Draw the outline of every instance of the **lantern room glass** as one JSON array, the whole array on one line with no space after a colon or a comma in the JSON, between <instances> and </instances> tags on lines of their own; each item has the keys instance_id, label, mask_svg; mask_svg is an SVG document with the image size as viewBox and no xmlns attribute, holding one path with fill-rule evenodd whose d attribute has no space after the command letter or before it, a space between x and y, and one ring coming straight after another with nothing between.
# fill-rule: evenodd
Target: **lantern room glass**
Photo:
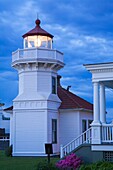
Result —
<instances>
[{"instance_id":1,"label":"lantern room glass","mask_svg":"<svg viewBox=\"0 0 113 170\"><path fill-rule=\"evenodd\" d=\"M40 36L35 35L33 36L28 36L24 38L24 48L28 48L39 47L52 49L52 38L45 36L38 35Z\"/></svg>"}]
</instances>

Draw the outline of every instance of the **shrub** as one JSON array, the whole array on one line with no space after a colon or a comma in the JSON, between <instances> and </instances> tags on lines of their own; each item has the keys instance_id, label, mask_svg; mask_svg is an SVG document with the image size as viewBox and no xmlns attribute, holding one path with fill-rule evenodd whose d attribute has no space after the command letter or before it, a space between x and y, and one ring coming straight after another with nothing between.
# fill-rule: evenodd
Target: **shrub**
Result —
<instances>
[{"instance_id":1,"label":"shrub","mask_svg":"<svg viewBox=\"0 0 113 170\"><path fill-rule=\"evenodd\" d=\"M89 165L82 165L79 170L113 170L113 163L108 162L104 161L100 161Z\"/></svg>"},{"instance_id":2,"label":"shrub","mask_svg":"<svg viewBox=\"0 0 113 170\"><path fill-rule=\"evenodd\" d=\"M37 170L57 170L56 166L51 163L49 163L49 165L47 161L41 161L43 162L39 162L37 166Z\"/></svg>"},{"instance_id":3,"label":"shrub","mask_svg":"<svg viewBox=\"0 0 113 170\"><path fill-rule=\"evenodd\" d=\"M56 167L58 167L60 169L68 169L71 168L69 169L73 168L71 169L76 170L79 166L80 168L80 166L82 162L79 157L78 157L73 153L65 157L65 159L61 160L60 161L56 163Z\"/></svg>"},{"instance_id":4,"label":"shrub","mask_svg":"<svg viewBox=\"0 0 113 170\"><path fill-rule=\"evenodd\" d=\"M9 157L10 156L12 156L12 145L8 147L5 151L5 155Z\"/></svg>"}]
</instances>

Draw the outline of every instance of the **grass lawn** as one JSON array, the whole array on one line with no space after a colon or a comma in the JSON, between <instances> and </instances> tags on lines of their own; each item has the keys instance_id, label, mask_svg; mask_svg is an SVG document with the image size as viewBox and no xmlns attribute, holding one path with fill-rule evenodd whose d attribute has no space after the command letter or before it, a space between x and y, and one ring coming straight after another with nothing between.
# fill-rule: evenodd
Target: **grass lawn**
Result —
<instances>
[{"instance_id":1,"label":"grass lawn","mask_svg":"<svg viewBox=\"0 0 113 170\"><path fill-rule=\"evenodd\" d=\"M2 151L0 151L0 170L36 170L36 169L38 162L41 162L47 160L47 158L31 157L6 157L4 152ZM51 162L54 163L60 159L58 158L51 158Z\"/></svg>"}]
</instances>

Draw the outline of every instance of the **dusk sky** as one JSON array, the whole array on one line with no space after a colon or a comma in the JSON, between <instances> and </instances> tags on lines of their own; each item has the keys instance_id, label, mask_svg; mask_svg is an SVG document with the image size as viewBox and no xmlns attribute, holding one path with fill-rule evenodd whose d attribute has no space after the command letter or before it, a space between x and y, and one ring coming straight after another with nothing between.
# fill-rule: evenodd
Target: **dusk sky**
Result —
<instances>
[{"instance_id":1,"label":"dusk sky","mask_svg":"<svg viewBox=\"0 0 113 170\"><path fill-rule=\"evenodd\" d=\"M51 0L10 0L0 0L0 102L5 103L5 108L12 105L12 101L18 93L18 76L17 71L11 68L12 52L19 48L23 48L23 42L22 35L30 30L35 27L35 21L37 17L37 12L39 18L41 21L41 27L53 35L54 35L54 48L64 53L64 57L65 67L58 73L62 76L61 83L65 89L68 85L72 86L70 90L79 96L93 103L93 92L91 78L91 73L88 72L82 64L87 64L109 62L113 62L113 0ZM106 88L106 99L107 107L106 111L108 112L107 117L112 119L113 105L113 90Z\"/></svg>"}]
</instances>

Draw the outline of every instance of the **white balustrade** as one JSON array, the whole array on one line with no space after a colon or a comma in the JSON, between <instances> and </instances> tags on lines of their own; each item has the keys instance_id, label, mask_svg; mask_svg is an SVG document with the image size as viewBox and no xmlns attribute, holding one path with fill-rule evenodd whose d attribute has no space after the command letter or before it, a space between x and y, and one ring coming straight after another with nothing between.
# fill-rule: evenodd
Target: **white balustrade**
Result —
<instances>
[{"instance_id":1,"label":"white balustrade","mask_svg":"<svg viewBox=\"0 0 113 170\"><path fill-rule=\"evenodd\" d=\"M89 129L76 138L66 145L65 146L61 146L60 158L61 157L62 158L71 152L75 149L82 144L87 143L91 143L91 128L89 128Z\"/></svg>"},{"instance_id":2,"label":"white balustrade","mask_svg":"<svg viewBox=\"0 0 113 170\"><path fill-rule=\"evenodd\" d=\"M37 48L29 48L27 49L19 49L12 53L12 62L13 62L23 59L51 59L55 60L54 59L59 61L62 62L63 62L63 53L60 52L56 50L51 49Z\"/></svg>"},{"instance_id":3,"label":"white balustrade","mask_svg":"<svg viewBox=\"0 0 113 170\"><path fill-rule=\"evenodd\" d=\"M102 126L102 142L107 143L111 143L112 142L113 144L113 124L106 124Z\"/></svg>"}]
</instances>

